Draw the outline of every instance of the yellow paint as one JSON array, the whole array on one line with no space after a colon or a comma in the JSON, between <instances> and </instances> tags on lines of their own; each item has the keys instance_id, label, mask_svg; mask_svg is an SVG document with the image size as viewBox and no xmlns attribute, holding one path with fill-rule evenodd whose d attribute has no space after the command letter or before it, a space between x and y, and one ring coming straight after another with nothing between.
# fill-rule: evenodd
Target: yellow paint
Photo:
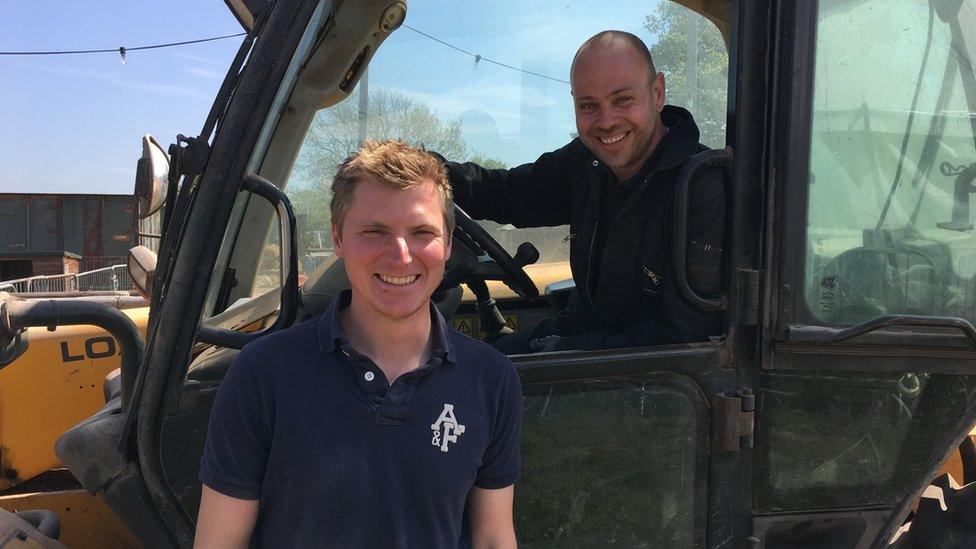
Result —
<instances>
[{"instance_id":1,"label":"yellow paint","mask_svg":"<svg viewBox=\"0 0 976 549\"><path fill-rule=\"evenodd\" d=\"M51 333L45 328L28 329L29 347L23 355L0 371L0 489L6 489L61 465L54 453L55 440L66 430L93 414L104 405L103 382L106 375L121 365L120 346L113 338L115 353L111 356L92 358L86 355L86 341L111 336L103 330L93 326L64 326ZM123 310L135 323L144 337L148 320L148 307ZM102 340L90 342L89 350L94 357L106 352L112 343Z\"/></svg>"},{"instance_id":2,"label":"yellow paint","mask_svg":"<svg viewBox=\"0 0 976 549\"><path fill-rule=\"evenodd\" d=\"M964 479L961 455L958 449L954 449L950 453L949 457L935 477L936 478L946 473L950 474L955 481L961 485L967 480L972 479ZM968 436L976 441L976 428L975 426Z\"/></svg>"},{"instance_id":3,"label":"yellow paint","mask_svg":"<svg viewBox=\"0 0 976 549\"><path fill-rule=\"evenodd\" d=\"M82 490L28 493L0 497L0 508L13 512L34 509L46 509L58 515L61 528L60 542L72 549L87 548L136 548L140 545L122 522L102 500Z\"/></svg>"},{"instance_id":4,"label":"yellow paint","mask_svg":"<svg viewBox=\"0 0 976 549\"><path fill-rule=\"evenodd\" d=\"M545 287L552 283L572 278L571 269L568 261L563 261L540 264L526 265L525 270L538 289L541 296L545 296ZM486 281L491 296L497 301L505 299L521 299L506 285L499 281ZM462 303L475 303L475 296L466 286L462 285L463 290Z\"/></svg>"}]
</instances>

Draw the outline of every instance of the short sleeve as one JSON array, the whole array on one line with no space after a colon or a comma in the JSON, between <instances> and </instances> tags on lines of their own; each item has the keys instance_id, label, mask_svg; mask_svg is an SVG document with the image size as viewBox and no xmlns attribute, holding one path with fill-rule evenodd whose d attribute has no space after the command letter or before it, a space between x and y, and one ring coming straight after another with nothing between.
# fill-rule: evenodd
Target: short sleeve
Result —
<instances>
[{"instance_id":1,"label":"short sleeve","mask_svg":"<svg viewBox=\"0 0 976 549\"><path fill-rule=\"evenodd\" d=\"M521 457L521 434L523 403L520 380L514 367L508 359L504 358L505 374L501 380L491 438L476 476L475 485L480 488L489 489L498 489L513 485L520 477Z\"/></svg>"},{"instance_id":2,"label":"short sleeve","mask_svg":"<svg viewBox=\"0 0 976 549\"><path fill-rule=\"evenodd\" d=\"M212 411L199 476L200 480L209 487L227 496L250 500L259 499L272 439L273 388L259 376L245 347L235 359L221 383Z\"/></svg>"}]
</instances>

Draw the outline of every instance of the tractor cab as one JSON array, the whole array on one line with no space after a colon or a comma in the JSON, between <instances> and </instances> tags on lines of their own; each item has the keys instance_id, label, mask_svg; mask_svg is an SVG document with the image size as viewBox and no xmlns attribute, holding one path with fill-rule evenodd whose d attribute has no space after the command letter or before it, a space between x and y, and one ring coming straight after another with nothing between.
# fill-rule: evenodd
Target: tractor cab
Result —
<instances>
[{"instance_id":1,"label":"tractor cab","mask_svg":"<svg viewBox=\"0 0 976 549\"><path fill-rule=\"evenodd\" d=\"M514 355L524 390L523 472L515 494L516 533L525 546L760 547L878 547L973 533L960 509L973 508L972 486L933 480L976 422L976 249L969 198L976 175L976 2L969 0L702 1L592 3L485 1L410 4L392 0L349 2L227 2L249 34L200 133L170 148L170 175L159 254L145 283L152 300L145 352L119 402L63 435L58 453L86 488L102 497L145 546L191 546L201 489L197 473L213 399L233 358L246 342L319 314L348 282L331 249L328 188L337 165L366 139L400 138L454 160L502 168L529 162L575 137L568 74L575 48L594 33L614 27L644 37L666 79L667 101L692 111L712 154L694 159L676 191L679 195L696 184L696 162L727 166L724 262L721 295L701 296L686 287L682 295L697 307L723 311L723 331L700 343ZM571 282L568 227L525 230L461 217L447 274L434 300L455 328L475 338L523 328L563 307ZM679 241L688 218L678 209L673 221ZM688 243L675 241L679 262ZM960 484L976 480L968 470Z\"/></svg>"}]
</instances>

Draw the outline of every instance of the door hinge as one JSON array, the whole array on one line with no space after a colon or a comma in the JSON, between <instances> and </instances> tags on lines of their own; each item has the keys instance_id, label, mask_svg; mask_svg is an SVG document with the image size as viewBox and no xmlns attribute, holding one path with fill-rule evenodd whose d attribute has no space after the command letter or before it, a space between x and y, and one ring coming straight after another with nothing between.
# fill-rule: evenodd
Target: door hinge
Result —
<instances>
[{"instance_id":1,"label":"door hinge","mask_svg":"<svg viewBox=\"0 0 976 549\"><path fill-rule=\"evenodd\" d=\"M759 321L759 315L761 295L760 288L761 272L757 270L743 269L737 270L738 293L740 306L739 309L739 322L744 325L753 326L757 325Z\"/></svg>"},{"instance_id":2,"label":"door hinge","mask_svg":"<svg viewBox=\"0 0 976 549\"><path fill-rule=\"evenodd\" d=\"M751 389L738 389L717 395L713 403L713 415L714 427L712 441L712 448L716 451L737 451L741 448L752 448L754 431L754 411L755 397Z\"/></svg>"}]
</instances>

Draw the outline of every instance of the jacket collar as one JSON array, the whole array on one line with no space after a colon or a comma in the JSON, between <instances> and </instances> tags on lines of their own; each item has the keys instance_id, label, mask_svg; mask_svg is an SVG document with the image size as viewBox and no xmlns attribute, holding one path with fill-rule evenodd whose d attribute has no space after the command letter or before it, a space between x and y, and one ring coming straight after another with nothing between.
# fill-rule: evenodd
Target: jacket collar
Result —
<instances>
[{"instance_id":1,"label":"jacket collar","mask_svg":"<svg viewBox=\"0 0 976 549\"><path fill-rule=\"evenodd\" d=\"M666 136L658 145L661 150L648 161L653 161L657 170L672 168L681 164L698 152L699 146L700 132L690 112L683 108L666 104L661 113L662 122L668 129Z\"/></svg>"}]
</instances>

